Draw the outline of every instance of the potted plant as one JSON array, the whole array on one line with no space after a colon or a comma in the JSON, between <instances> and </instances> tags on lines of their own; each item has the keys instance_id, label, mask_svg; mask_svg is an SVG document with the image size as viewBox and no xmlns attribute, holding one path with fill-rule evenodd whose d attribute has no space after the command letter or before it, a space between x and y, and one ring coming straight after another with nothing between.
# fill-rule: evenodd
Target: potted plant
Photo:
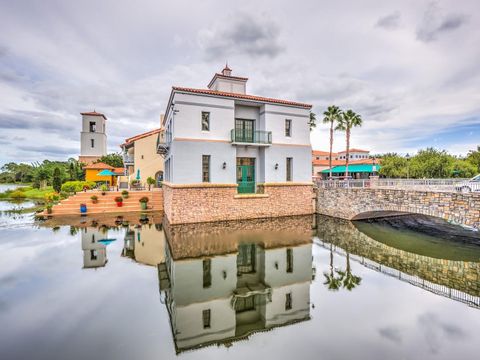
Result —
<instances>
[{"instance_id":1,"label":"potted plant","mask_svg":"<svg viewBox=\"0 0 480 360\"><path fill-rule=\"evenodd\" d=\"M84 214L87 212L87 205L85 203L81 203L83 204L80 204L80 211L83 215Z\"/></svg>"},{"instance_id":2,"label":"potted plant","mask_svg":"<svg viewBox=\"0 0 480 360\"><path fill-rule=\"evenodd\" d=\"M141 208L142 210L146 210L147 208L147 204L149 200L148 197L143 197L139 199L140 205L141 203Z\"/></svg>"},{"instance_id":3,"label":"potted plant","mask_svg":"<svg viewBox=\"0 0 480 360\"><path fill-rule=\"evenodd\" d=\"M98 197L95 195L93 195L89 198L91 199L93 204L99 203L98 202Z\"/></svg>"},{"instance_id":4,"label":"potted plant","mask_svg":"<svg viewBox=\"0 0 480 360\"><path fill-rule=\"evenodd\" d=\"M50 203L49 202L46 206L47 215L48 214L52 214L52 204Z\"/></svg>"},{"instance_id":5,"label":"potted plant","mask_svg":"<svg viewBox=\"0 0 480 360\"><path fill-rule=\"evenodd\" d=\"M109 189L107 185L102 185L101 188L101 192L102 190L101 194L103 195L107 194L106 193Z\"/></svg>"},{"instance_id":6,"label":"potted plant","mask_svg":"<svg viewBox=\"0 0 480 360\"><path fill-rule=\"evenodd\" d=\"M151 190L151 186L155 184L156 182L156 180L152 177L148 177L147 179L147 183L149 187L149 191Z\"/></svg>"},{"instance_id":7,"label":"potted plant","mask_svg":"<svg viewBox=\"0 0 480 360\"><path fill-rule=\"evenodd\" d=\"M116 198L114 199L117 205L117 207L122 207L123 203L123 198L120 196L116 196L118 197L114 197Z\"/></svg>"},{"instance_id":8,"label":"potted plant","mask_svg":"<svg viewBox=\"0 0 480 360\"><path fill-rule=\"evenodd\" d=\"M121 192L123 198L126 199L129 197L129 192L127 190L123 190L122 193Z\"/></svg>"}]
</instances>

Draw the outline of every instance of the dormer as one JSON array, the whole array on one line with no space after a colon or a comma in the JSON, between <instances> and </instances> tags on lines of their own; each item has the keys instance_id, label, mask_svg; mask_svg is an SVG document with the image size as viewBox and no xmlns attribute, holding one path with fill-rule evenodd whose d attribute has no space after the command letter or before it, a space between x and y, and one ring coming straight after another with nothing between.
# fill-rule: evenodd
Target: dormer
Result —
<instances>
[{"instance_id":1,"label":"dormer","mask_svg":"<svg viewBox=\"0 0 480 360\"><path fill-rule=\"evenodd\" d=\"M244 77L231 76L232 70L228 67L228 63L225 67L220 73L216 73L208 85L208 89L222 92L242 94L246 94L246 83L249 79Z\"/></svg>"}]
</instances>

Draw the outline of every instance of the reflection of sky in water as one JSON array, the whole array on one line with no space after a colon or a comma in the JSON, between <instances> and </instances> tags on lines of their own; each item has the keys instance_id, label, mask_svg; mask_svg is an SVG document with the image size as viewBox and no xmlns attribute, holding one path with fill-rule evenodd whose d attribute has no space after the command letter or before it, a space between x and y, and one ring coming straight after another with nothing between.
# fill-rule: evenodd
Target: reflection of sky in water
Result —
<instances>
[{"instance_id":1,"label":"reflection of sky in water","mask_svg":"<svg viewBox=\"0 0 480 360\"><path fill-rule=\"evenodd\" d=\"M71 359L167 359L176 358L166 306L160 302L157 271L156 267L143 265L121 256L124 244L124 228L108 231L108 237L117 239L107 247L108 265L95 269L83 269L82 248L79 234L71 236L68 227L62 227L55 233L51 229L30 227L18 229L1 229L0 245L0 358ZM334 292L327 291L322 273L329 270L330 252L313 244L313 265L316 269L316 278L310 286L311 320L253 335L247 341L235 342L231 348L213 346L180 354L183 359L299 358L304 359L450 359L477 355L480 341L480 311L423 290L366 268L357 262L351 261L352 272L362 278L361 285L349 292L344 289ZM334 254L335 268L345 268L345 257Z\"/></svg>"},{"instance_id":2,"label":"reflection of sky in water","mask_svg":"<svg viewBox=\"0 0 480 360\"><path fill-rule=\"evenodd\" d=\"M0 231L7 228L29 226L33 225L33 213L21 214L12 213L8 213L5 211L33 207L35 204L31 201L14 202L8 201L4 201L0 200Z\"/></svg>"}]
</instances>

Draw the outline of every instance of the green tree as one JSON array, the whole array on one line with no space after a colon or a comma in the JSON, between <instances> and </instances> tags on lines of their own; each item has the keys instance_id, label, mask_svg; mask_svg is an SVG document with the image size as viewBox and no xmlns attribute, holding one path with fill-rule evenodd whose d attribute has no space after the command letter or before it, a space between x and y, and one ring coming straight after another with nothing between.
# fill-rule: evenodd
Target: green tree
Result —
<instances>
[{"instance_id":1,"label":"green tree","mask_svg":"<svg viewBox=\"0 0 480 360\"><path fill-rule=\"evenodd\" d=\"M330 271L328 272L324 272L325 282L322 284L326 285L328 290L333 291L337 291L340 289L341 285L341 278L336 275L334 271L333 260L333 246L331 242L330 244L330 268L329 266Z\"/></svg>"},{"instance_id":2,"label":"green tree","mask_svg":"<svg viewBox=\"0 0 480 360\"><path fill-rule=\"evenodd\" d=\"M464 178L470 178L476 175L478 170L476 166L467 160L461 159L455 159L452 165L452 168L450 172L450 176Z\"/></svg>"},{"instance_id":3,"label":"green tree","mask_svg":"<svg viewBox=\"0 0 480 360\"><path fill-rule=\"evenodd\" d=\"M478 145L476 150L470 150L468 154L467 155L467 161L468 161L475 166L477 170L476 171L477 173L480 172L480 145L479 147Z\"/></svg>"},{"instance_id":4,"label":"green tree","mask_svg":"<svg viewBox=\"0 0 480 360\"><path fill-rule=\"evenodd\" d=\"M379 172L380 175L389 178L403 178L407 177L407 172L408 162L406 158L398 155L395 153L389 153L376 157L381 159L381 166Z\"/></svg>"},{"instance_id":5,"label":"green tree","mask_svg":"<svg viewBox=\"0 0 480 360\"><path fill-rule=\"evenodd\" d=\"M146 180L149 187L149 190L151 190L151 186L155 184L156 182L156 180L152 177L148 177L147 180Z\"/></svg>"},{"instance_id":6,"label":"green tree","mask_svg":"<svg viewBox=\"0 0 480 360\"><path fill-rule=\"evenodd\" d=\"M417 154L411 158L409 165L409 172L412 177L417 178L447 178L452 176L452 171L455 158L447 153L445 150L439 150L432 148L428 148L423 150L419 150Z\"/></svg>"},{"instance_id":7,"label":"green tree","mask_svg":"<svg viewBox=\"0 0 480 360\"><path fill-rule=\"evenodd\" d=\"M111 166L116 167L124 167L122 154L118 153L112 153L110 154L102 156L99 160L95 161L98 162L102 162Z\"/></svg>"},{"instance_id":8,"label":"green tree","mask_svg":"<svg viewBox=\"0 0 480 360\"><path fill-rule=\"evenodd\" d=\"M348 178L348 169L350 154L350 143L351 129L354 127L358 127L362 126L362 119L360 115L355 113L351 110L347 110L346 112L342 112L342 116L341 116L336 129L337 130L345 131L346 135L346 160L345 177Z\"/></svg>"},{"instance_id":9,"label":"green tree","mask_svg":"<svg viewBox=\"0 0 480 360\"><path fill-rule=\"evenodd\" d=\"M342 112L338 106L333 105L328 107L326 111L323 113L324 117L322 122L330 125L330 137L329 160L329 177L332 178L332 153L334 137L334 128L337 126L334 124L339 123L342 115Z\"/></svg>"},{"instance_id":10,"label":"green tree","mask_svg":"<svg viewBox=\"0 0 480 360\"><path fill-rule=\"evenodd\" d=\"M310 110L309 119L309 126L311 132L316 126L316 114L311 111Z\"/></svg>"},{"instance_id":11,"label":"green tree","mask_svg":"<svg viewBox=\"0 0 480 360\"><path fill-rule=\"evenodd\" d=\"M52 184L54 191L58 192L58 194L61 190L62 181L61 176L60 170L57 166L54 170L53 175Z\"/></svg>"}]
</instances>

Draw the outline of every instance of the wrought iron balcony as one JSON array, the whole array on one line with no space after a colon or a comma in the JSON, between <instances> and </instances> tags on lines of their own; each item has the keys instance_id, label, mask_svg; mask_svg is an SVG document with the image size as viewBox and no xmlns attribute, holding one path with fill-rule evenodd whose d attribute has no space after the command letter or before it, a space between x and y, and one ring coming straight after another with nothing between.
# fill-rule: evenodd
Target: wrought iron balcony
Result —
<instances>
[{"instance_id":1,"label":"wrought iron balcony","mask_svg":"<svg viewBox=\"0 0 480 360\"><path fill-rule=\"evenodd\" d=\"M134 157L133 155L123 154L123 159L124 165L133 165L134 163Z\"/></svg>"},{"instance_id":2,"label":"wrought iron balcony","mask_svg":"<svg viewBox=\"0 0 480 360\"><path fill-rule=\"evenodd\" d=\"M171 132L166 132L162 131L158 134L157 141L157 153L163 156L167 154L168 153L171 140Z\"/></svg>"},{"instance_id":3,"label":"wrought iron balcony","mask_svg":"<svg viewBox=\"0 0 480 360\"><path fill-rule=\"evenodd\" d=\"M242 129L231 129L231 139L232 143L237 144L247 144L270 145L272 142L272 131L267 131L255 130L257 131Z\"/></svg>"}]
</instances>

